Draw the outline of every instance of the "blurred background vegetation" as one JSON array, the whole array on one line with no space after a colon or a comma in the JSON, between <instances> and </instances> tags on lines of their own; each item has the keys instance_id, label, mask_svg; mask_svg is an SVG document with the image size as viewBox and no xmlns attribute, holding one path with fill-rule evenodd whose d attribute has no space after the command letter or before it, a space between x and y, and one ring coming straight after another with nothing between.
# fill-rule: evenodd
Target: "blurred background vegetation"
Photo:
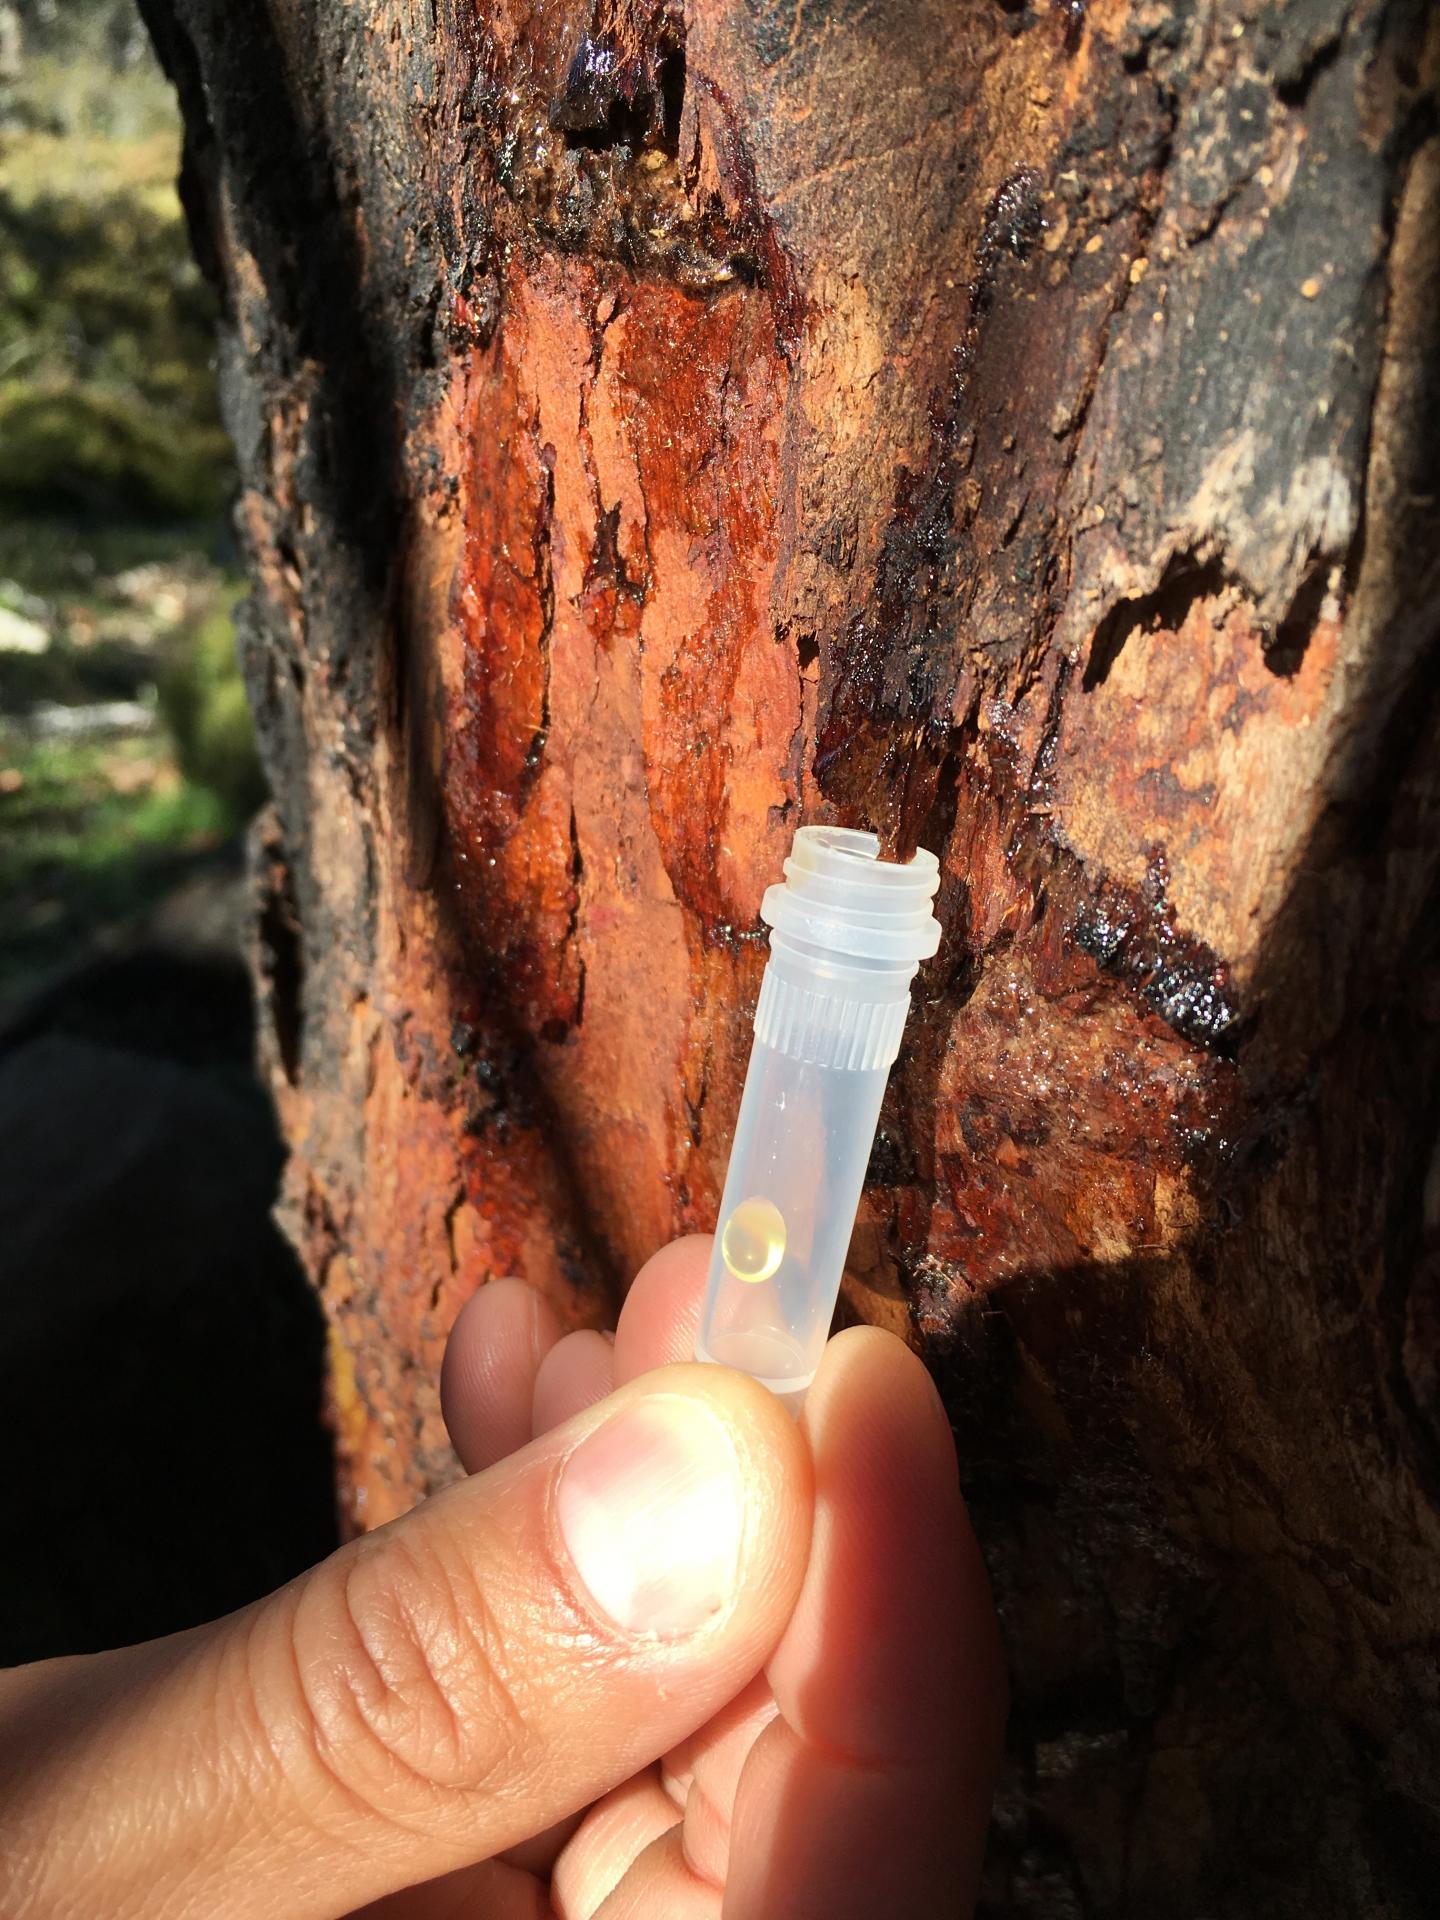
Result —
<instances>
[{"instance_id":1,"label":"blurred background vegetation","mask_svg":"<svg viewBox=\"0 0 1440 1920\"><path fill-rule=\"evenodd\" d=\"M213 297L192 261L176 186L181 138L175 103L130 0L0 0L0 599L0 1013L51 973L123 938L181 882L233 840L264 795L234 652L232 612L243 590L227 521L233 478L213 374Z\"/></svg>"},{"instance_id":2,"label":"blurred background vegetation","mask_svg":"<svg viewBox=\"0 0 1440 1920\"><path fill-rule=\"evenodd\" d=\"M209 1619L279 1584L335 1544L330 1443L320 1416L324 1334L316 1304L271 1214L285 1154L267 1091L256 1074L241 833L264 793L235 659L233 613L243 590L228 524L234 478L215 398L211 294L191 261L177 190L179 113L130 0L0 0L0 1181L0 1401L23 1440L9 1513L13 1544L0 1585L0 1664L121 1644Z\"/></svg>"}]
</instances>

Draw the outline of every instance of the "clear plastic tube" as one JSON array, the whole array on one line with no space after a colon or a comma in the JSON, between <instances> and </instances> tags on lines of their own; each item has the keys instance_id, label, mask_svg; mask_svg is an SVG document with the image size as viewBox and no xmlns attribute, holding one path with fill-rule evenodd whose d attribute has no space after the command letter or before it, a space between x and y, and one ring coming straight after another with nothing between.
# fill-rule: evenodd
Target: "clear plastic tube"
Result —
<instances>
[{"instance_id":1,"label":"clear plastic tube","mask_svg":"<svg viewBox=\"0 0 1440 1920\"><path fill-rule=\"evenodd\" d=\"M935 953L941 932L930 907L940 879L934 855L921 849L905 864L881 861L875 835L848 829L808 826L797 831L782 883L767 890L760 912L771 928L770 952L755 1018L755 1036L726 1179L695 1357L739 1368L797 1406L812 1379L828 1336L888 1074L898 1052L918 961Z\"/></svg>"}]
</instances>

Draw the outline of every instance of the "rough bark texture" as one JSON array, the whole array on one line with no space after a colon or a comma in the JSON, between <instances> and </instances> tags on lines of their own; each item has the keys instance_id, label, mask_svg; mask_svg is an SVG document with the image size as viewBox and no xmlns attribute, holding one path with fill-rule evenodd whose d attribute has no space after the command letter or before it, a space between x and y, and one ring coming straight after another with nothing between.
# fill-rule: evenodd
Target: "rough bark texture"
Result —
<instances>
[{"instance_id":1,"label":"rough bark texture","mask_svg":"<svg viewBox=\"0 0 1440 1920\"><path fill-rule=\"evenodd\" d=\"M1420 0L1070 0L249 0L144 0L188 117L188 201L228 309L222 354L255 587L243 644L277 802L257 855L259 962L271 1074L292 1148L286 1218L328 1307L348 1503L360 1526L391 1516L452 1473L434 1388L444 1334L462 1299L494 1273L526 1274L576 1323L603 1319L635 1265L670 1235L712 1223L763 956L757 902L801 819L838 818L941 853L946 934L892 1086L847 1286L848 1307L919 1344L945 1387L1009 1639L1016 1710L985 1911L1026 1916L1421 1916L1440 1885L1440 1286L1437 525L1440 172L1433 23Z\"/></svg>"}]
</instances>

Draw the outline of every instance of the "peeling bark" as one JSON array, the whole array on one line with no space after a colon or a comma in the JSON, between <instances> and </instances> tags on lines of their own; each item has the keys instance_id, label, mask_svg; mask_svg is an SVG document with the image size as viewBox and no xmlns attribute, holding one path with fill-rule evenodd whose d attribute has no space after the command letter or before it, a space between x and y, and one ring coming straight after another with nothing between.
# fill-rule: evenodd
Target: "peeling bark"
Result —
<instances>
[{"instance_id":1,"label":"peeling bark","mask_svg":"<svg viewBox=\"0 0 1440 1920\"><path fill-rule=\"evenodd\" d=\"M998 1915L1421 1916L1440 1881L1440 1559L1437 942L1440 180L1434 20L1411 0L1080 1L792 0L143 1L187 116L186 204L225 301L224 378L254 582L243 647L276 802L256 849L258 961L270 1073L292 1148L285 1216L330 1315L335 1413L354 1523L383 1521L453 1473L434 1392L444 1334L463 1298L495 1273L523 1272L576 1324L603 1320L635 1265L675 1232L712 1225L764 952L757 904L801 818L837 818L940 853L945 934L889 1094L845 1291L848 1308L919 1345L944 1385L1006 1627L1017 1704L984 1909Z\"/></svg>"}]
</instances>

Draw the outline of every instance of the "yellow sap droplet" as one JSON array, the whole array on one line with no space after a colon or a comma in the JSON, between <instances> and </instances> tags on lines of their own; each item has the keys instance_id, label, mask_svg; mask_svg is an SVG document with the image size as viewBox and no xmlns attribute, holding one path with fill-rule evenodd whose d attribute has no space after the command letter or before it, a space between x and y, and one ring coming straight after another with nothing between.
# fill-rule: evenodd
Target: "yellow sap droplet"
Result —
<instances>
[{"instance_id":1,"label":"yellow sap droplet","mask_svg":"<svg viewBox=\"0 0 1440 1920\"><path fill-rule=\"evenodd\" d=\"M773 1202L761 1197L751 1197L737 1206L727 1220L721 1238L722 1257L729 1274L742 1281L758 1283L772 1278L782 1262L786 1246L786 1229L783 1216Z\"/></svg>"}]
</instances>

